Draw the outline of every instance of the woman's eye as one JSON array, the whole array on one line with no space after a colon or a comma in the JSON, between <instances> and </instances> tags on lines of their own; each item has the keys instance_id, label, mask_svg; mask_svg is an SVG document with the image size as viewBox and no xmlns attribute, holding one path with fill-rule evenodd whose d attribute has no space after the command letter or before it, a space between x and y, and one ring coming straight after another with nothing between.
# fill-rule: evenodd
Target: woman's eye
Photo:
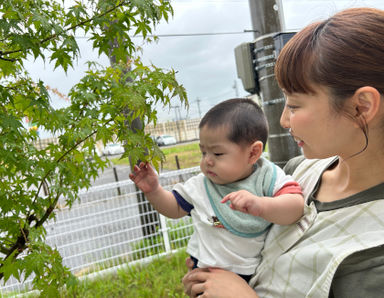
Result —
<instances>
[{"instance_id":1,"label":"woman's eye","mask_svg":"<svg viewBox=\"0 0 384 298\"><path fill-rule=\"evenodd\" d=\"M286 105L287 108L292 111L297 109L300 107L293 105Z\"/></svg>"}]
</instances>

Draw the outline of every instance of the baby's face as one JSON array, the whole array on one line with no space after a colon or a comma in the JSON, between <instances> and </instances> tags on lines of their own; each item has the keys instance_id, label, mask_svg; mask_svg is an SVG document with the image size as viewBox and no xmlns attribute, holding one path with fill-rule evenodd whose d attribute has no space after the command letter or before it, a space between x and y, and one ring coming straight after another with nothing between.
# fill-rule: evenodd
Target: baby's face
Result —
<instances>
[{"instance_id":1,"label":"baby's face","mask_svg":"<svg viewBox=\"0 0 384 298\"><path fill-rule=\"evenodd\" d=\"M202 155L200 166L202 171L206 177L216 184L228 184L248 177L252 172L252 164L249 157L250 156L251 146L237 144L232 142L227 138L228 130L225 126L213 129L205 126L200 129L200 148Z\"/></svg>"}]
</instances>

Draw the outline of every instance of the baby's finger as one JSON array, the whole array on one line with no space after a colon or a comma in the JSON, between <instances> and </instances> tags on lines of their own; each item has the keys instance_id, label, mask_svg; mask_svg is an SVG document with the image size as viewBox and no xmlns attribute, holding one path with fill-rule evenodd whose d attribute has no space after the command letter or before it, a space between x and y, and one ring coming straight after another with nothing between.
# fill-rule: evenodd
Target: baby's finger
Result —
<instances>
[{"instance_id":1,"label":"baby's finger","mask_svg":"<svg viewBox=\"0 0 384 298\"><path fill-rule=\"evenodd\" d=\"M137 177L136 173L131 173L130 172L129 177L134 183Z\"/></svg>"},{"instance_id":2,"label":"baby's finger","mask_svg":"<svg viewBox=\"0 0 384 298\"><path fill-rule=\"evenodd\" d=\"M134 173L138 173L140 170L139 166L137 165L135 165L133 171L134 169Z\"/></svg>"},{"instance_id":3,"label":"baby's finger","mask_svg":"<svg viewBox=\"0 0 384 298\"><path fill-rule=\"evenodd\" d=\"M230 201L230 195L226 195L221 201L221 203L227 203L225 202Z\"/></svg>"},{"instance_id":4,"label":"baby's finger","mask_svg":"<svg viewBox=\"0 0 384 298\"><path fill-rule=\"evenodd\" d=\"M188 271L192 270L193 268L194 263L192 259L189 257L187 259L186 257L185 263L188 269Z\"/></svg>"}]
</instances>

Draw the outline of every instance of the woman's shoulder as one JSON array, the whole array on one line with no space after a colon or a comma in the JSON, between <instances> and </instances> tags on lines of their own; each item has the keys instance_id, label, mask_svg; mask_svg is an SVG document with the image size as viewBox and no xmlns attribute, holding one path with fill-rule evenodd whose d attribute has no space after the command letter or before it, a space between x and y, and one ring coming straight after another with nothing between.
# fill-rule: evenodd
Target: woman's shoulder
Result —
<instances>
[{"instance_id":1,"label":"woman's shoulder","mask_svg":"<svg viewBox=\"0 0 384 298\"><path fill-rule=\"evenodd\" d=\"M322 171L328 167L339 158L336 156L331 157L323 159L307 159L302 155L295 157L288 161L284 168L285 173L288 175L292 175L296 170L296 175L298 171L302 173L298 176L300 176L307 172L313 172L313 171L317 172Z\"/></svg>"},{"instance_id":2,"label":"woman's shoulder","mask_svg":"<svg viewBox=\"0 0 384 298\"><path fill-rule=\"evenodd\" d=\"M305 159L306 158L302 155L298 156L297 156L289 160L285 166L284 165L284 170L287 175L292 175L295 170Z\"/></svg>"}]
</instances>

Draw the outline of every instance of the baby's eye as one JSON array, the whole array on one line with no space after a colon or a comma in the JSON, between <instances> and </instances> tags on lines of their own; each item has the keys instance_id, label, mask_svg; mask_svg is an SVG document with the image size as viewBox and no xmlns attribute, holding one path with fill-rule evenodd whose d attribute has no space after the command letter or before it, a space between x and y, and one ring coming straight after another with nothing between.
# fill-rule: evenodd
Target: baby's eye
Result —
<instances>
[{"instance_id":1,"label":"baby's eye","mask_svg":"<svg viewBox=\"0 0 384 298\"><path fill-rule=\"evenodd\" d=\"M215 156L221 156L225 153L214 153Z\"/></svg>"},{"instance_id":2,"label":"baby's eye","mask_svg":"<svg viewBox=\"0 0 384 298\"><path fill-rule=\"evenodd\" d=\"M201 153L204 157L206 154L206 152L202 151L201 152Z\"/></svg>"}]
</instances>

